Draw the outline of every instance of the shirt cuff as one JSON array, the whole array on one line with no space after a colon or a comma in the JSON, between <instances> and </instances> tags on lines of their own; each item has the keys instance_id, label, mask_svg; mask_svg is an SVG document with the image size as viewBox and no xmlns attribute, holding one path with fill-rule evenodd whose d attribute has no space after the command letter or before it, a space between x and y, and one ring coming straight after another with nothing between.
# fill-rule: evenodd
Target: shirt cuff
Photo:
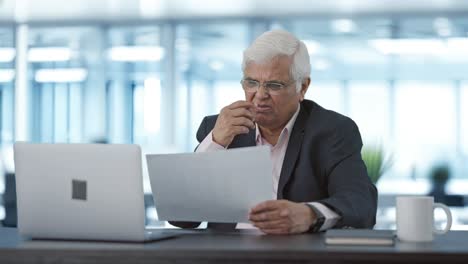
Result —
<instances>
[{"instance_id":1,"label":"shirt cuff","mask_svg":"<svg viewBox=\"0 0 468 264\"><path fill-rule=\"evenodd\" d=\"M224 150L227 149L213 141L212 134L212 130L197 147L195 152L208 152Z\"/></svg>"},{"instance_id":2,"label":"shirt cuff","mask_svg":"<svg viewBox=\"0 0 468 264\"><path fill-rule=\"evenodd\" d=\"M323 215L325 219L324 222L319 231L323 231L331 228L339 221L341 217L335 212L325 205L322 204L317 202L309 202L311 203L307 203L312 206L319 211Z\"/></svg>"}]
</instances>

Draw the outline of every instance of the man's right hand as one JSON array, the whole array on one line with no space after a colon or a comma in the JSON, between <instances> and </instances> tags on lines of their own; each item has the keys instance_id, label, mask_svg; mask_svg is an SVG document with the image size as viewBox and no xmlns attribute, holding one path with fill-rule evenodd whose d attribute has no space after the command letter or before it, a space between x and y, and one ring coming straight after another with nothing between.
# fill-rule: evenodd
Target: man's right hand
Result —
<instances>
[{"instance_id":1,"label":"man's right hand","mask_svg":"<svg viewBox=\"0 0 468 264\"><path fill-rule=\"evenodd\" d=\"M255 122L254 124L255 116L252 110L254 106L251 102L243 101L237 101L223 108L220 113L217 119L216 123L212 132L213 141L222 146L227 147L232 141L236 135L241 134L247 134L249 131L249 129L255 129Z\"/></svg>"}]
</instances>

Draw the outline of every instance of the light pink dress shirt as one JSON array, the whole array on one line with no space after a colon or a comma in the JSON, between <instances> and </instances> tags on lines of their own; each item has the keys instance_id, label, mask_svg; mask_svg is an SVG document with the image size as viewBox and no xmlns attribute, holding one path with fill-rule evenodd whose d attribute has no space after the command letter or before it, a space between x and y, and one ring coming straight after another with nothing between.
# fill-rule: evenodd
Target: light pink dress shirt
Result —
<instances>
[{"instance_id":1,"label":"light pink dress shirt","mask_svg":"<svg viewBox=\"0 0 468 264\"><path fill-rule=\"evenodd\" d=\"M273 175L272 200L277 198L278 185L285 154L289 141L290 134L292 130L300 110L300 104L295 113L286 125L280 134L277 144L273 146L262 137L258 126L256 126L256 146L269 146L271 151L271 157L273 166L272 177ZM340 218L338 214L323 204L316 202L312 202L308 203L311 204L325 216L325 221L320 230L325 230L334 226L339 219ZM225 148L213 141L212 132L210 132L197 148L196 152L203 152L225 150ZM239 223L236 228L251 228L252 225L243 223Z\"/></svg>"}]
</instances>

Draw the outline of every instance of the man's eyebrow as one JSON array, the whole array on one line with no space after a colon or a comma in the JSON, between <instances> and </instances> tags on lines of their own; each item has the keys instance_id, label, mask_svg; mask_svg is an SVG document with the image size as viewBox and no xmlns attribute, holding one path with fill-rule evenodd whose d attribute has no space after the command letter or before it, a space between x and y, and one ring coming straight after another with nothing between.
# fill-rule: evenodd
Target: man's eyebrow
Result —
<instances>
[{"instance_id":1,"label":"man's eyebrow","mask_svg":"<svg viewBox=\"0 0 468 264\"><path fill-rule=\"evenodd\" d=\"M272 83L276 83L285 84L285 82L284 81L276 80L270 80L266 82Z\"/></svg>"},{"instance_id":2,"label":"man's eyebrow","mask_svg":"<svg viewBox=\"0 0 468 264\"><path fill-rule=\"evenodd\" d=\"M271 83L274 83L285 84L285 82L280 80L269 80L265 82ZM258 81L257 82L259 81L255 79L250 77L244 77L244 80Z\"/></svg>"}]
</instances>

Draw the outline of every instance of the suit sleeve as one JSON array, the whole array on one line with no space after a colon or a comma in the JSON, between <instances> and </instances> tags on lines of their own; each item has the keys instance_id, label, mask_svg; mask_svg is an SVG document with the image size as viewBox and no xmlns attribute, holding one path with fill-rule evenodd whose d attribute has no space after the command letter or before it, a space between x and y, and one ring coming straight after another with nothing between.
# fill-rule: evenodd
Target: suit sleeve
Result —
<instances>
[{"instance_id":1,"label":"suit sleeve","mask_svg":"<svg viewBox=\"0 0 468 264\"><path fill-rule=\"evenodd\" d=\"M207 131L208 130L207 125L208 121L208 117L205 117L202 121L197 132L197 138L198 142L201 142L208 135L211 130ZM200 222L178 221L177 221L169 221L170 224L181 228L196 228L202 223Z\"/></svg>"},{"instance_id":2,"label":"suit sleeve","mask_svg":"<svg viewBox=\"0 0 468 264\"><path fill-rule=\"evenodd\" d=\"M364 163L361 156L362 140L357 125L350 119L346 118L341 121L334 131L329 139L328 145L330 150L327 157L326 172L328 176L328 188L329 198L317 201L328 206L340 215L341 219L336 223L336 227L372 228L375 224L376 211L377 207L377 190L370 180Z\"/></svg>"}]
</instances>

